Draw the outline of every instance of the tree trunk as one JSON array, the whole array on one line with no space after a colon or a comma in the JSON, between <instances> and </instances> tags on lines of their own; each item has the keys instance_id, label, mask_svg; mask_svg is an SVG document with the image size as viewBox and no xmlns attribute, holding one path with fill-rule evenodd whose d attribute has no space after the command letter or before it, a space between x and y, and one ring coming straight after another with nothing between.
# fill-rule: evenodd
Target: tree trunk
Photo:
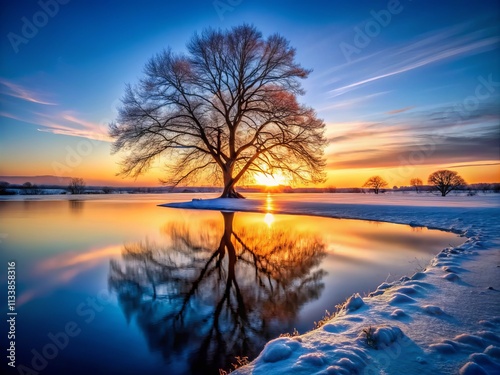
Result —
<instances>
[{"instance_id":1,"label":"tree trunk","mask_svg":"<svg viewBox=\"0 0 500 375\"><path fill-rule=\"evenodd\" d=\"M237 303L237 315L245 322L247 318L247 311L236 277L235 266L237 262L236 250L232 241L234 212L221 212L224 219L224 232L222 240L227 250L228 260L227 276L226 287L224 295L224 299L227 300L228 307L231 303L231 289L234 288L235 295Z\"/></svg>"},{"instance_id":2,"label":"tree trunk","mask_svg":"<svg viewBox=\"0 0 500 375\"><path fill-rule=\"evenodd\" d=\"M224 188L220 198L239 198L243 199L245 198L241 194L236 191L234 186L236 182L232 177L230 173L231 172L225 172L224 170Z\"/></svg>"}]
</instances>

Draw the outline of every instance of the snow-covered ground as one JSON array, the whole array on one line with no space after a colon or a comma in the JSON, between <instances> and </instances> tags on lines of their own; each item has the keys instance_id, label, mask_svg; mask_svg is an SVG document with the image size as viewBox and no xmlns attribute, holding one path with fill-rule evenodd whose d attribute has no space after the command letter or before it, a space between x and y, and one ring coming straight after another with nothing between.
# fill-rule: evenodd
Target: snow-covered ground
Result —
<instances>
[{"instance_id":1,"label":"snow-covered ground","mask_svg":"<svg viewBox=\"0 0 500 375\"><path fill-rule=\"evenodd\" d=\"M189 202L167 204L172 207L317 215L321 216L385 221L460 232L469 239L459 247L443 249L425 269L391 284L384 283L368 296L354 295L345 303L336 316L317 329L300 336L279 338L269 342L259 356L248 365L237 370L234 374L427 374L500 374L500 196L493 194L469 197L451 195L444 198L426 194L394 195L350 194L314 194L297 196L286 194L267 197L263 195L245 200L217 199L205 199ZM330 306L329 311L335 311L335 306Z\"/></svg>"}]
</instances>

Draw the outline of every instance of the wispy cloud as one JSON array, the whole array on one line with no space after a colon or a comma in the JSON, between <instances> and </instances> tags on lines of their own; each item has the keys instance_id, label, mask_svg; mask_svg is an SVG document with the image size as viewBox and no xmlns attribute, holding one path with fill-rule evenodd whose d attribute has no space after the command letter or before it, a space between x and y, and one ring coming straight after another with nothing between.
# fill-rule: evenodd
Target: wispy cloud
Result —
<instances>
[{"instance_id":1,"label":"wispy cloud","mask_svg":"<svg viewBox=\"0 0 500 375\"><path fill-rule=\"evenodd\" d=\"M475 136L469 136L447 137L441 140L438 145L433 144L431 137L426 141L422 139L418 142L401 142L395 143L391 146L386 145L381 149L368 148L364 150L358 150L357 154L343 155L332 155L328 167L336 169L371 168L384 168L395 167L406 164L428 165L449 163L472 162L480 160L493 160L498 157L500 137L494 133Z\"/></svg>"},{"instance_id":2,"label":"wispy cloud","mask_svg":"<svg viewBox=\"0 0 500 375\"><path fill-rule=\"evenodd\" d=\"M405 112L410 110L416 107L414 106L408 106L403 108L392 110L385 113L390 114L396 114Z\"/></svg>"},{"instance_id":3,"label":"wispy cloud","mask_svg":"<svg viewBox=\"0 0 500 375\"><path fill-rule=\"evenodd\" d=\"M330 124L328 135L330 145L327 151L330 162L329 167L335 169L365 168L370 167L380 168L395 167L405 163L410 163L423 165L436 164L444 165L448 164L468 166L475 163L485 163L486 161L497 160L500 155L500 134L499 130L500 117L498 113L494 113L491 105L484 105L476 111L470 113L458 122L453 118L439 115L445 111L436 109L426 112L413 111L411 114L401 111L378 122L371 122L347 124Z\"/></svg>"},{"instance_id":4,"label":"wispy cloud","mask_svg":"<svg viewBox=\"0 0 500 375\"><path fill-rule=\"evenodd\" d=\"M361 96L341 101L337 101L333 104L318 109L318 113L319 112L327 111L333 109L349 109L354 108L359 105L367 102L374 98L384 95L389 93L391 91L384 91Z\"/></svg>"},{"instance_id":5,"label":"wispy cloud","mask_svg":"<svg viewBox=\"0 0 500 375\"><path fill-rule=\"evenodd\" d=\"M500 165L500 162L495 162L497 163L480 163L468 164L464 164L448 166L445 168L459 168L470 167L489 166Z\"/></svg>"},{"instance_id":6,"label":"wispy cloud","mask_svg":"<svg viewBox=\"0 0 500 375\"><path fill-rule=\"evenodd\" d=\"M464 34L465 25L454 26L431 35L427 35L407 45L403 45L389 48L377 55L381 57L376 62L382 66L386 66L383 70L359 80L342 86L329 91L329 94L333 97L344 94L350 91L370 83L407 72L422 67L445 60L479 53L497 48L500 41L500 37L494 36L483 38L482 30L471 32Z\"/></svg>"},{"instance_id":7,"label":"wispy cloud","mask_svg":"<svg viewBox=\"0 0 500 375\"><path fill-rule=\"evenodd\" d=\"M45 105L57 105L57 103L51 102L44 99L42 94L34 90L28 89L5 79L1 78L0 79L1 90L0 93L9 96L21 99L30 102Z\"/></svg>"},{"instance_id":8,"label":"wispy cloud","mask_svg":"<svg viewBox=\"0 0 500 375\"><path fill-rule=\"evenodd\" d=\"M27 122L31 122L26 120L18 116L7 112L1 111L0 112L0 117L3 117L13 119L18 121Z\"/></svg>"},{"instance_id":9,"label":"wispy cloud","mask_svg":"<svg viewBox=\"0 0 500 375\"><path fill-rule=\"evenodd\" d=\"M23 108L23 111L0 111L0 117L3 117L40 126L39 131L69 136L73 136L108 142L112 140L107 133L107 124L103 123L99 124L85 119L76 112L67 110L57 110L56 105L58 104L44 99L47 94L42 95L41 93L24 87L0 77L0 94L21 99L27 102L45 105L36 111Z\"/></svg>"},{"instance_id":10,"label":"wispy cloud","mask_svg":"<svg viewBox=\"0 0 500 375\"><path fill-rule=\"evenodd\" d=\"M41 281L29 289L20 294L17 303L18 306L24 305L32 300L52 291L56 286L66 283L85 272L99 265L109 261L109 258L120 256L123 246L111 245L106 247L90 249L84 252L68 252L51 257L37 264L31 272L39 276Z\"/></svg>"},{"instance_id":11,"label":"wispy cloud","mask_svg":"<svg viewBox=\"0 0 500 375\"><path fill-rule=\"evenodd\" d=\"M77 117L74 113L68 112L63 112L53 116L40 115L38 124L45 126L38 129L39 131L62 135L82 137L95 140L111 142L111 139L107 133L107 128L106 124L99 124L87 121Z\"/></svg>"},{"instance_id":12,"label":"wispy cloud","mask_svg":"<svg viewBox=\"0 0 500 375\"><path fill-rule=\"evenodd\" d=\"M370 54L365 55L358 58L354 60L338 65L329 68L321 72L311 74L311 79L317 80L321 81L322 84L326 85L334 83L340 81L340 76L334 76L334 78L330 77L335 73L340 72L345 69L353 69L356 65L361 63L365 61L369 61L377 57L382 51L377 51L377 52Z\"/></svg>"},{"instance_id":13,"label":"wispy cloud","mask_svg":"<svg viewBox=\"0 0 500 375\"><path fill-rule=\"evenodd\" d=\"M82 119L76 112L66 111L62 112L50 113L43 113L37 112L27 113L27 117L22 117L6 112L0 112L0 116L40 126L37 131L69 136L80 137L101 141L111 142L112 140L107 133L107 124L104 123L100 124Z\"/></svg>"}]
</instances>

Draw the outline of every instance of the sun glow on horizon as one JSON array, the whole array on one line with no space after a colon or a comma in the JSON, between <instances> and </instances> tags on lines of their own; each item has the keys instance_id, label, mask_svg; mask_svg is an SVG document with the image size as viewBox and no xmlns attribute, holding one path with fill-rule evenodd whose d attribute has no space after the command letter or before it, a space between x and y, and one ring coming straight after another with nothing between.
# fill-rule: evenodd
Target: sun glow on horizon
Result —
<instances>
[{"instance_id":1,"label":"sun glow on horizon","mask_svg":"<svg viewBox=\"0 0 500 375\"><path fill-rule=\"evenodd\" d=\"M287 183L286 178L282 175L278 173L279 174L265 174L260 172L254 174L254 178L257 185L262 185L271 187L272 186L286 185Z\"/></svg>"},{"instance_id":2,"label":"sun glow on horizon","mask_svg":"<svg viewBox=\"0 0 500 375\"><path fill-rule=\"evenodd\" d=\"M267 194L266 203L266 210L267 212L265 216L264 217L264 221L267 225L270 229L275 220L273 213L272 215L273 207L272 201L273 203L272 197L270 193Z\"/></svg>"}]
</instances>

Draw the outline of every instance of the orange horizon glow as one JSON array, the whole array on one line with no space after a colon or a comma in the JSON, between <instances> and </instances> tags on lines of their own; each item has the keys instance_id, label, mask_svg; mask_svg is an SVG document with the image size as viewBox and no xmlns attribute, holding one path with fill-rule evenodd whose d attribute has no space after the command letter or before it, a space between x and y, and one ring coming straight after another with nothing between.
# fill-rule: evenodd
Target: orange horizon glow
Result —
<instances>
[{"instance_id":1,"label":"orange horizon glow","mask_svg":"<svg viewBox=\"0 0 500 375\"><path fill-rule=\"evenodd\" d=\"M255 185L269 187L283 186L304 187L327 187L348 188L361 187L368 178L374 175L379 175L387 181L390 188L394 186L409 186L410 178L420 178L426 185L428 176L433 172L440 169L448 169L457 171L465 180L468 184L485 183L500 183L500 165L495 161L486 161L473 165L455 168L444 165L421 165L379 168L333 169L328 169L326 181L320 184L300 185L293 185L281 176L262 175L254 176L255 183L245 184L245 186ZM162 186L159 180L164 177L160 171L154 170L136 179L130 178L122 178L116 175L115 171L109 173L105 170L98 171L87 168L78 168L71 173L60 177L82 177L88 186L135 187L155 187ZM29 177L44 176L54 176L50 170L40 169L36 170L26 169L14 171L2 169L0 175L4 177L13 177L26 176L27 183ZM188 185L204 187L219 185L199 184ZM240 182L237 186L244 186Z\"/></svg>"},{"instance_id":2,"label":"orange horizon glow","mask_svg":"<svg viewBox=\"0 0 500 375\"><path fill-rule=\"evenodd\" d=\"M162 185L159 180L165 177L163 168L157 163L146 173L135 179L118 177L120 156L110 155L108 147L102 146L93 150L91 155L82 158L79 164L69 166L66 160L67 155L52 156L45 160L43 155L35 164L31 159L20 160L15 163L2 163L0 170L0 175L5 177L26 176L28 182L30 177L38 176L79 177L83 178L88 186L137 187L157 187ZM447 162L442 164L400 165L377 166L343 167L328 166L325 171L326 179L324 183L306 186L319 188L326 187L348 188L361 187L368 178L374 175L379 175L387 181L390 188L394 186L408 186L411 178L419 178L426 184L428 176L433 172L440 169L448 169L457 171L465 180L468 184L483 183L500 183L500 162L496 160L477 160L479 161ZM255 173L253 177L254 182L247 185L257 185L269 187L284 186L302 187L305 185L294 185L278 172L273 174ZM340 158L327 151L327 159L330 163L335 162L340 164L350 160L346 157ZM350 144L350 150L367 147L365 144ZM192 186L215 186L200 181ZM326 150L330 151L338 146L334 143ZM53 168L58 165L62 165L61 169Z\"/></svg>"}]
</instances>

